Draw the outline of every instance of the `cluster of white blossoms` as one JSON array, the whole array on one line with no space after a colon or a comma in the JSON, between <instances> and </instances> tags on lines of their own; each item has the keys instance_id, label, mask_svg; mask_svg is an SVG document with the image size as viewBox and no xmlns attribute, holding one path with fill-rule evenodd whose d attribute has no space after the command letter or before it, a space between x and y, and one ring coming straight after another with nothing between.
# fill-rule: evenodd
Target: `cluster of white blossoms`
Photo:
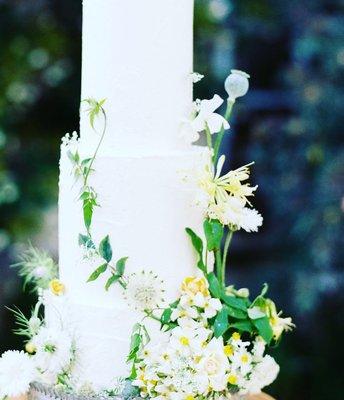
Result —
<instances>
[{"instance_id":1,"label":"cluster of white blossoms","mask_svg":"<svg viewBox=\"0 0 344 400\"><path fill-rule=\"evenodd\" d=\"M2 400L7 397L15 397L25 394L29 389L30 384L34 382L42 383L50 386L54 386L67 380L75 361L75 343L73 335L58 322L53 324L54 326L48 328L43 320L38 317L40 307L45 304L45 292L39 289L39 299L31 317L28 319L19 311L15 311L15 316L20 329L16 330L17 333L26 337L27 341L25 347L26 352L10 351L5 352L0 358L0 400ZM57 296L61 294L51 289L51 293Z\"/></svg>"},{"instance_id":2,"label":"cluster of white blossoms","mask_svg":"<svg viewBox=\"0 0 344 400\"><path fill-rule=\"evenodd\" d=\"M194 103L190 119L184 122L182 128L182 134L190 143L198 140L202 132L206 133L209 152L209 158L203 170L197 174L197 182L202 191L196 202L206 210L207 217L218 220L233 231L243 229L248 232L256 232L264 220L257 210L253 209L248 197L253 196L257 186L252 187L247 183L250 173L249 164L222 175L222 171L225 161L225 155L220 156L215 166L217 156L223 133L230 128L227 120L237 98L245 95L249 88L249 75L242 71L232 70L225 82L225 88L228 95L227 102L227 109L225 117L216 112L225 101L216 93L211 100L201 100L197 99ZM216 134L220 135L218 146L213 144L212 135Z\"/></svg>"},{"instance_id":3,"label":"cluster of white blossoms","mask_svg":"<svg viewBox=\"0 0 344 400\"><path fill-rule=\"evenodd\" d=\"M150 343L144 347L139 355L136 367L137 376L132 384L139 387L141 396L161 400L171 400L222 399L229 398L232 393L246 394L257 393L264 387L272 383L279 372L279 368L273 358L264 354L266 344L262 338L257 337L253 343L242 341L240 334L236 332L225 342L223 337L215 338L208 320L214 317L222 307L221 302L217 299L212 298L209 292L207 281L203 278L190 277L185 279L182 285L182 293L179 301L171 316L171 320L176 322L176 326L171 330L164 332L158 343Z\"/></svg>"}]
</instances>

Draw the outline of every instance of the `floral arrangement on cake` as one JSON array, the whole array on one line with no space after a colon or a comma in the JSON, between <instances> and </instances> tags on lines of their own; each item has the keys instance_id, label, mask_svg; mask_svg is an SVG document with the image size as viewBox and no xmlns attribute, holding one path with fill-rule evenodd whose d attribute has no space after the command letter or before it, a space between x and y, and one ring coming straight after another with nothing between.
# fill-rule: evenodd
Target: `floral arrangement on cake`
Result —
<instances>
[{"instance_id":1,"label":"floral arrangement on cake","mask_svg":"<svg viewBox=\"0 0 344 400\"><path fill-rule=\"evenodd\" d=\"M279 366L267 352L270 347L279 344L284 332L294 328L291 318L282 317L275 304L267 295L268 287L265 283L260 294L252 299L247 288L238 289L226 283L226 269L230 244L236 231L256 232L263 222L262 215L252 206L252 199L257 188L249 183L251 163L224 173L225 156L220 154L221 143L226 131L230 128L228 121L237 98L244 96L249 88L249 74L234 69L225 81L227 104L224 116L216 112L224 102L218 94L209 100L196 100L189 119L182 122L182 136L190 142L195 142L204 134L208 149L208 161L202 170L190 172L187 179L195 179L202 193L194 202L204 216L203 232L195 232L187 226L186 231L197 256L197 274L182 279L179 297L171 304L165 304L163 283L157 275L147 270L126 275L127 257L115 257L108 234L97 244L92 233L93 214L99 205L96 189L90 185L89 178L94 170L94 163L106 132L105 100L86 99L83 103L87 105L91 127L96 130L95 119L103 120L99 142L92 157L84 159L79 155L77 135L67 137L62 141L72 165L72 171L80 188L79 200L83 211L84 232L80 232L78 240L86 260L95 260L99 263L87 280L91 283L107 273L105 291L117 283L122 288L124 297L130 306L142 313L142 319L134 326L127 360L131 367L130 375L114 381L114 385L101 392L109 396L137 397L161 400L187 400L226 399L234 395L245 395L259 392L274 381L279 371ZM18 309L13 309L18 325L15 333L25 337L25 351L7 351L0 359L0 399L25 394L32 383L37 382L63 390L67 393L94 394L92 387L79 386L75 372L78 356L78 338L62 321L56 321L55 326L46 326L42 309L49 296L63 297L68 288L58 279L58 269L54 261L46 254L31 246L16 265L26 284L38 292L38 302L28 319ZM152 340L145 324L148 318L160 324L160 336ZM191 78L197 82L203 77L194 73Z\"/></svg>"}]
</instances>

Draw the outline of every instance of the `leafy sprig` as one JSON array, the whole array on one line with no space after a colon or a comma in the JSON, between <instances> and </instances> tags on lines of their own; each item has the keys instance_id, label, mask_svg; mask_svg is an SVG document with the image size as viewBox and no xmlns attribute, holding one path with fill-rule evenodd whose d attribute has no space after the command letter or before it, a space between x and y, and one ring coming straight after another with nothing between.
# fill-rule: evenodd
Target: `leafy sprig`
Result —
<instances>
[{"instance_id":1,"label":"leafy sprig","mask_svg":"<svg viewBox=\"0 0 344 400\"><path fill-rule=\"evenodd\" d=\"M102 259L101 263L92 273L86 282L93 282L106 272L110 272L110 276L105 285L105 289L108 290L114 284L118 282L123 288L127 287L124 275L127 257L122 257L112 264L113 258L113 252L109 236L105 236L97 246L92 236L91 228L95 206L96 207L100 206L97 200L97 193L93 186L89 184L89 180L90 174L94 171L93 166L98 153L106 133L107 123L107 118L104 106L106 99L98 101L91 98L87 98L81 102L88 104L87 112L89 116L90 125L96 132L95 123L96 119L102 117L103 121L103 126L100 133L100 138L93 156L82 160L77 150L74 154L70 151L66 152L73 166L73 172L76 180L82 179L82 186L79 197L79 201L81 201L83 206L83 219L86 230L86 234L80 232L78 241L80 246L91 252L92 255Z\"/></svg>"}]
</instances>

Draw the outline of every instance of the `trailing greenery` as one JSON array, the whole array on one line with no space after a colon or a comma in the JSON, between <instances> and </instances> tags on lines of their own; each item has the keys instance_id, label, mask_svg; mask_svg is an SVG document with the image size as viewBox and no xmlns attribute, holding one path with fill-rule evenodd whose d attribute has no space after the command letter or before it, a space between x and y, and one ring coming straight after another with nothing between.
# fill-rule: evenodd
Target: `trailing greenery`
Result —
<instances>
[{"instance_id":1,"label":"trailing greenery","mask_svg":"<svg viewBox=\"0 0 344 400\"><path fill-rule=\"evenodd\" d=\"M98 101L89 97L82 102L88 105L87 114L88 112L90 125L96 132L100 134L100 138L93 156L82 160L78 151L74 153L69 150L67 154L73 166L73 172L76 180L82 180L82 187L79 195L79 199L82 203L83 211L83 217L86 233L80 233L78 240L79 245L92 255L101 259L102 261L88 278L87 282L92 282L98 279L102 275L107 272L111 273L104 286L107 291L113 284L118 283L125 289L126 283L124 274L126 263L128 257L123 257L114 262L113 259L113 250L111 244L109 235L105 236L97 246L91 232L92 222L95 207L99 206L97 199L97 193L93 186L89 184L89 179L92 172L94 172L93 166L98 153L106 133L107 125L107 118L104 106L106 99ZM97 118L102 118L103 124L101 131L97 132L95 122Z\"/></svg>"}]
</instances>

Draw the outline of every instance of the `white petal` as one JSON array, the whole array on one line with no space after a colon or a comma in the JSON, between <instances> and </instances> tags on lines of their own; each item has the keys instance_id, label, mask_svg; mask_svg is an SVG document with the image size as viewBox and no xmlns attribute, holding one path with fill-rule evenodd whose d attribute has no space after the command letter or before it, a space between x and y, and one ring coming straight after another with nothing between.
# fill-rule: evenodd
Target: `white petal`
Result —
<instances>
[{"instance_id":1,"label":"white petal","mask_svg":"<svg viewBox=\"0 0 344 400\"><path fill-rule=\"evenodd\" d=\"M227 129L230 127L227 121L221 115L216 113L211 113L213 114L208 115L206 119L207 124L211 133L215 133L219 132L222 128Z\"/></svg>"}]
</instances>

